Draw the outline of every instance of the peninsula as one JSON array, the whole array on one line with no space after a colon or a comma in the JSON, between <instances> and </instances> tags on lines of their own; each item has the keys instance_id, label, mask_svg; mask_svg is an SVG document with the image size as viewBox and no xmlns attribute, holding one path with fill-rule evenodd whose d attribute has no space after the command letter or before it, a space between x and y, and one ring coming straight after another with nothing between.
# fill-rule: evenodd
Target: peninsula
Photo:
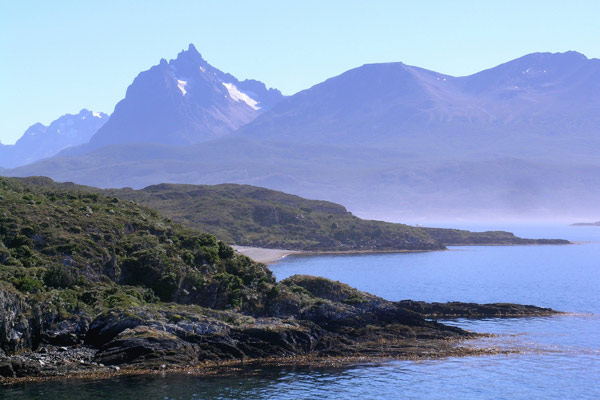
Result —
<instances>
[{"instance_id":1,"label":"peninsula","mask_svg":"<svg viewBox=\"0 0 600 400\"><path fill-rule=\"evenodd\" d=\"M273 249L316 252L420 251L442 250L451 245L521 245L544 244L570 244L566 239L525 239L503 231L472 232L466 230L416 227L404 224L362 219L355 216L342 205L322 200L311 200L282 192L254 186L233 184L205 185L167 184L153 185L141 190L125 189L101 189L69 183L58 183L43 177L22 178L22 182L54 188L88 191L132 201L149 207L178 223L187 227L212 234L224 242L231 245Z\"/></svg>"},{"instance_id":2,"label":"peninsula","mask_svg":"<svg viewBox=\"0 0 600 400\"><path fill-rule=\"evenodd\" d=\"M582 222L578 223L574 223L570 225L572 226L600 226L600 221L596 221L598 222L586 223Z\"/></svg>"},{"instance_id":3,"label":"peninsula","mask_svg":"<svg viewBox=\"0 0 600 400\"><path fill-rule=\"evenodd\" d=\"M342 357L423 358L477 354L482 351L460 346L461 341L478 335L431 319L457 316L475 318L537 316L556 314L550 309L509 304L478 305L461 303L435 304L416 302L393 302L356 290L342 283L316 277L296 276L277 282L267 267L235 252L231 247L211 235L177 225L153 210L131 201L90 191L45 185L14 179L0 178L0 310L0 375L6 382L43 377L147 371L153 369L200 368L217 363L264 360L291 360L296 356L313 360Z\"/></svg>"}]
</instances>

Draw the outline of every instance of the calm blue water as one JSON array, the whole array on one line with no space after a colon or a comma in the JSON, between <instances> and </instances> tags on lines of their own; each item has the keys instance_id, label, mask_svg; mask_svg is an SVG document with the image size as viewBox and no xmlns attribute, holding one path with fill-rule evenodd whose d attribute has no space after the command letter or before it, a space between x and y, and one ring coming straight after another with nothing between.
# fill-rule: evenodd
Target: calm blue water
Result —
<instances>
[{"instance_id":1,"label":"calm blue water","mask_svg":"<svg viewBox=\"0 0 600 400\"><path fill-rule=\"evenodd\" d=\"M243 372L235 376L213 378L173 375L146 377L123 377L108 381L71 381L31 384L0 389L0 398L33 399L306 399L600 399L600 228L589 227L517 226L495 226L465 226L465 228L506 229L525 237L559 237L581 243L569 246L457 247L446 252L339 256L291 256L270 266L279 280L297 273L326 276L392 300L415 299L430 301L515 302L551 307L574 314L560 317L477 321L460 320L449 322L470 330L501 334L501 337L476 341L472 344L522 350L519 354L423 361L401 361L339 369L285 368Z\"/></svg>"}]
</instances>

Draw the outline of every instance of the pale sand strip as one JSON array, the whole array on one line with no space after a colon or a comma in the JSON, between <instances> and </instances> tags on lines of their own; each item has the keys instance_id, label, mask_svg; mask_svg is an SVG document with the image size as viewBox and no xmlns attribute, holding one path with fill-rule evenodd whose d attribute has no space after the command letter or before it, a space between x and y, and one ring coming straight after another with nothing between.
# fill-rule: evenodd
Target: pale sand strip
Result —
<instances>
[{"instance_id":1,"label":"pale sand strip","mask_svg":"<svg viewBox=\"0 0 600 400\"><path fill-rule=\"evenodd\" d=\"M262 263L267 263L275 261L285 257L286 256L292 254L296 254L303 253L302 251L298 251L281 249L275 249L261 248L245 246L232 246L236 252L245 255L249 257L255 261Z\"/></svg>"},{"instance_id":2,"label":"pale sand strip","mask_svg":"<svg viewBox=\"0 0 600 400\"><path fill-rule=\"evenodd\" d=\"M264 248L245 246L240 246L234 245L233 248L237 253L245 255L253 259L254 261L264 263L270 263L281 259L292 254L316 255L339 254L377 254L400 253L415 253L437 251L448 251L446 250L357 250L335 251L304 251L280 249Z\"/></svg>"}]
</instances>

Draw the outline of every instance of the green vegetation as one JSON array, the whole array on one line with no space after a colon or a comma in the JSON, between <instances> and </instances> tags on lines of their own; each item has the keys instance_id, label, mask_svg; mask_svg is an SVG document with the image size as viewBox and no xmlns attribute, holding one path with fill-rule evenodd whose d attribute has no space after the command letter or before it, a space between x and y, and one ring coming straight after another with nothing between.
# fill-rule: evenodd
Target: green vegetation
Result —
<instances>
[{"instance_id":1,"label":"green vegetation","mask_svg":"<svg viewBox=\"0 0 600 400\"><path fill-rule=\"evenodd\" d=\"M124 189L107 191L108 194L135 201L157 210L176 221L189 227L212 233L226 243L259 247L320 251L383 251L406 250L436 250L448 245L465 245L492 244L496 245L519 244L563 244L569 241L523 239L502 231L479 232L451 229L414 227L402 224L360 219L349 212L341 205L325 201L311 200L277 191L245 185L225 184L211 186L205 185L159 184L140 190Z\"/></svg>"},{"instance_id":2,"label":"green vegetation","mask_svg":"<svg viewBox=\"0 0 600 400\"><path fill-rule=\"evenodd\" d=\"M309 200L296 196L272 190L245 185L225 184L211 186L203 185L160 184L140 190L124 189L105 191L109 195L135 201L157 210L176 221L189 227L212 233L223 241L230 244L272 248L325 251L364 250L429 250L442 249L443 245L437 242L421 229L401 224L363 220L353 215L340 205L325 201Z\"/></svg>"},{"instance_id":3,"label":"green vegetation","mask_svg":"<svg viewBox=\"0 0 600 400\"><path fill-rule=\"evenodd\" d=\"M237 184L203 185L163 184L151 186L141 190L126 189L114 189L104 190L71 184L55 183L50 178L23 178L22 182L54 188L61 188L106 195L114 202L134 201L156 210L168 218L189 228L210 233L222 241L217 251L205 248L206 257L217 257L226 259L231 256L224 253L233 251L225 244L313 251L387 251L410 250L437 250L453 245L562 244L568 241L521 239L508 232L499 231L487 232L472 232L464 230L414 227L402 224L360 219L349 212L341 205L325 201L311 200L269 189Z\"/></svg>"},{"instance_id":4,"label":"green vegetation","mask_svg":"<svg viewBox=\"0 0 600 400\"><path fill-rule=\"evenodd\" d=\"M512 233L504 231L496 231L474 232L465 230L453 229L429 228L421 228L434 239L448 246L481 245L521 245L544 244L569 244L569 241L560 239L529 239L517 237Z\"/></svg>"},{"instance_id":5,"label":"green vegetation","mask_svg":"<svg viewBox=\"0 0 600 400\"><path fill-rule=\"evenodd\" d=\"M0 280L11 285L30 301L41 302L55 300L69 313L78 308L87 310L131 306L160 302L176 302L214 308L253 309L271 295L275 282L270 271L246 257L234 254L233 249L210 234L196 232L170 222L155 211L127 200L112 196L108 197L88 190L77 190L43 180L23 180L0 178Z\"/></svg>"}]
</instances>

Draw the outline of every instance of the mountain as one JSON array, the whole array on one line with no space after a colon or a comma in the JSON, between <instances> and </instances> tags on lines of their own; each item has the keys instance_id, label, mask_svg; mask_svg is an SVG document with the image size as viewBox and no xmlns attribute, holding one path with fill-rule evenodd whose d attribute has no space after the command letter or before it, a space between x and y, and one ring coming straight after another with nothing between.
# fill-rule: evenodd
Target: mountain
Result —
<instances>
[{"instance_id":1,"label":"mountain","mask_svg":"<svg viewBox=\"0 0 600 400\"><path fill-rule=\"evenodd\" d=\"M453 77L399 63L372 64L353 69L284 100L271 111L241 129L237 134L254 140L319 145L337 145L342 144L389 148L393 145L400 151L421 156L432 155L455 159L459 156L472 158L496 156L511 157L521 156L551 159L565 154L565 149L577 151L567 156L595 157L600 144L600 115L596 112L600 106L600 60L587 58L576 52L557 54L543 53L531 54L496 67L467 77Z\"/></svg>"},{"instance_id":2,"label":"mountain","mask_svg":"<svg viewBox=\"0 0 600 400\"><path fill-rule=\"evenodd\" d=\"M596 210L600 191L600 161L597 156L600 145L600 89L600 60L587 58L578 52L531 54L470 76L454 77L400 63L370 64L346 72L282 100L250 123L221 138L193 145L131 144L100 148L80 156L63 156L7 172L16 176L47 175L59 181L73 181L95 186L140 188L160 182L210 184L227 182L249 184L344 204L355 214L377 219L413 221L430 219L511 217L516 218L578 218Z\"/></svg>"},{"instance_id":3,"label":"mountain","mask_svg":"<svg viewBox=\"0 0 600 400\"><path fill-rule=\"evenodd\" d=\"M275 89L267 89L263 83L255 80L240 81L233 76L216 69L206 62L191 43L188 50L180 52L176 59L168 61L162 59L159 64L139 74L127 90L125 98L118 103L108 123L94 135L85 150L94 149L113 144L128 143L156 143L174 145L187 145L220 137L232 132L253 120L261 114L270 109L284 97Z\"/></svg>"},{"instance_id":4,"label":"mountain","mask_svg":"<svg viewBox=\"0 0 600 400\"><path fill-rule=\"evenodd\" d=\"M0 145L0 167L13 168L53 156L66 148L80 145L88 142L93 135L101 128L108 119L108 114L93 112L83 108L78 114L65 114L47 126L37 123L28 128L21 138L13 145Z\"/></svg>"}]
</instances>

